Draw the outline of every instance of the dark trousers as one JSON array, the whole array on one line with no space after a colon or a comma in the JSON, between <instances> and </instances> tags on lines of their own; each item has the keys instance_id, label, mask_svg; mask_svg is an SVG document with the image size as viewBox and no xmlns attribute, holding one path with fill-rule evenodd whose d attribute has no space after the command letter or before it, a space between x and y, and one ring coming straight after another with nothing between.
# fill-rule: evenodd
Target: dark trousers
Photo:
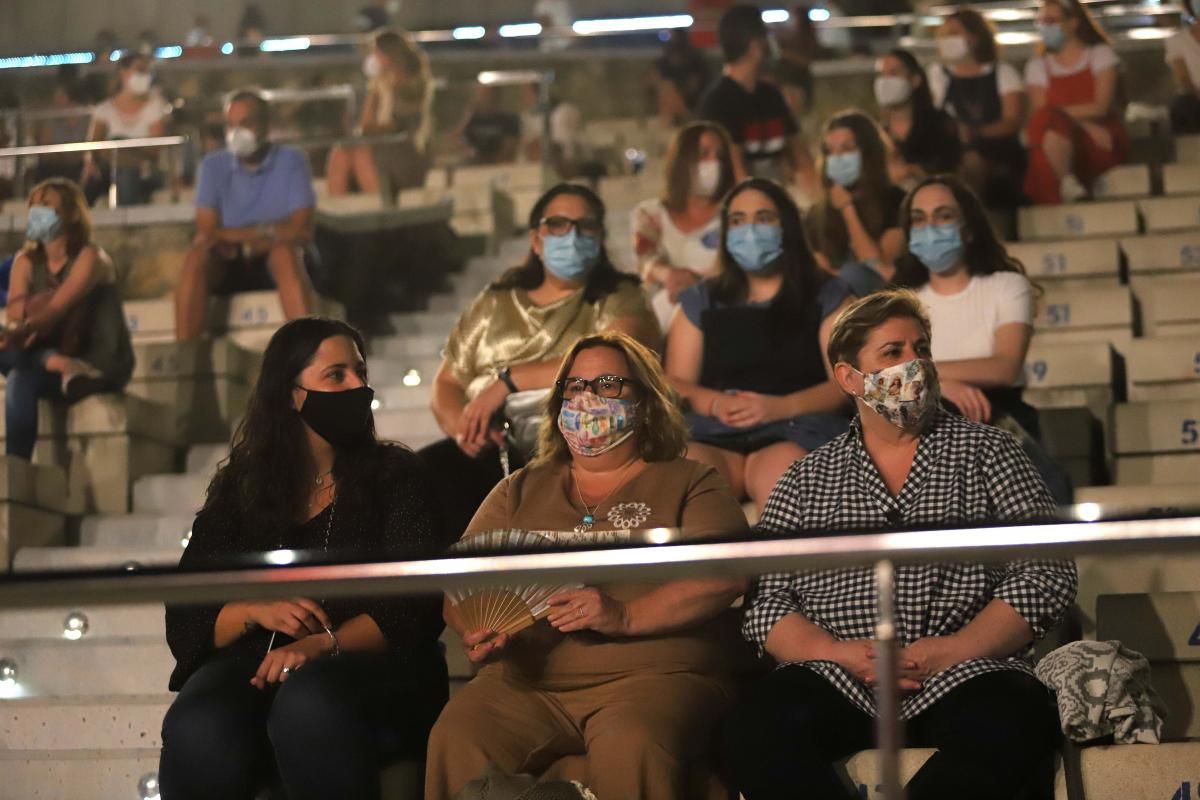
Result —
<instances>
[{"instance_id":1,"label":"dark trousers","mask_svg":"<svg viewBox=\"0 0 1200 800\"><path fill-rule=\"evenodd\" d=\"M969 797L984 800L1010 800L1031 787L1049 794L1051 788L1052 758L1058 739L1057 718L1048 690L1033 677L1012 670L982 674L956 687L932 707L906 723L905 745L915 747L932 747L938 750L906 786L909 800L958 800ZM803 666L793 665L776 670L761 683L750 701L741 707L727 729L727 749L738 788L748 800L782 799L849 800L854 797L833 765L852 754L875 746L874 720L855 706L827 680Z\"/></svg>"},{"instance_id":2,"label":"dark trousers","mask_svg":"<svg viewBox=\"0 0 1200 800\"><path fill-rule=\"evenodd\" d=\"M166 714L163 724L159 779L163 800L250 800L276 777L289 800L380 797L379 771L385 765L409 758L424 761L427 736L448 698L446 667L440 656L416 669L390 653L350 653L309 663L277 687L259 691L249 683L261 660L259 653L215 657L190 676Z\"/></svg>"},{"instance_id":3,"label":"dark trousers","mask_svg":"<svg viewBox=\"0 0 1200 800\"><path fill-rule=\"evenodd\" d=\"M27 460L31 458L38 435L38 399L42 397L53 397L60 396L61 375L46 370L44 363L50 352L46 350L28 350L11 348L0 351L0 373L6 376L5 399L6 438L5 443L6 454L19 457Z\"/></svg>"},{"instance_id":4,"label":"dark trousers","mask_svg":"<svg viewBox=\"0 0 1200 800\"><path fill-rule=\"evenodd\" d=\"M1170 104L1170 119L1172 131L1176 135L1200 133L1200 96L1191 93L1177 95Z\"/></svg>"},{"instance_id":5,"label":"dark trousers","mask_svg":"<svg viewBox=\"0 0 1200 800\"><path fill-rule=\"evenodd\" d=\"M453 542L459 539L483 501L504 476L498 451L493 447L488 447L476 459L466 455L453 440L448 438L427 446L418 452L426 465L436 498L443 517L447 538ZM514 471L524 465L524 461L514 448L510 448L510 469Z\"/></svg>"}]
</instances>

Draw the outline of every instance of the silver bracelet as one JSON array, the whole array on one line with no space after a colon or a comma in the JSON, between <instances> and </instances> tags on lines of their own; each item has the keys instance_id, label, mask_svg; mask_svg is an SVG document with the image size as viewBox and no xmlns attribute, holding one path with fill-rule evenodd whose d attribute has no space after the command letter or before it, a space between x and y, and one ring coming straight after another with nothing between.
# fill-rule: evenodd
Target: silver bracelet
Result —
<instances>
[{"instance_id":1,"label":"silver bracelet","mask_svg":"<svg viewBox=\"0 0 1200 800\"><path fill-rule=\"evenodd\" d=\"M331 654L332 656L336 656L340 655L341 651L339 642L336 636L330 627L323 625L324 630L333 642L333 650Z\"/></svg>"}]
</instances>

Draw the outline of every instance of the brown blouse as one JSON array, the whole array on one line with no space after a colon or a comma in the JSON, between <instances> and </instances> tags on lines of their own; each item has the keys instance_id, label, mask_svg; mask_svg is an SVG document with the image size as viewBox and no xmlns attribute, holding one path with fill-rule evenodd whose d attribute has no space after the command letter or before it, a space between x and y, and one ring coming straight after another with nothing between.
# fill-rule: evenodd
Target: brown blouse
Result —
<instances>
[{"instance_id":1,"label":"brown blouse","mask_svg":"<svg viewBox=\"0 0 1200 800\"><path fill-rule=\"evenodd\" d=\"M561 635L544 620L514 636L502 659L485 667L552 689L634 672L717 672L725 670L738 638L722 616L686 631L663 635L616 639L589 631ZM713 468L682 458L671 461L650 463L595 509L594 531L679 527L687 540L738 532L746 529L746 518L728 486ZM528 467L513 474L494 488L471 522L463 538L494 529L513 528L536 530L572 531L585 514L571 479L569 463ZM657 587L643 584L612 584L597 587L616 599L627 602Z\"/></svg>"}]
</instances>

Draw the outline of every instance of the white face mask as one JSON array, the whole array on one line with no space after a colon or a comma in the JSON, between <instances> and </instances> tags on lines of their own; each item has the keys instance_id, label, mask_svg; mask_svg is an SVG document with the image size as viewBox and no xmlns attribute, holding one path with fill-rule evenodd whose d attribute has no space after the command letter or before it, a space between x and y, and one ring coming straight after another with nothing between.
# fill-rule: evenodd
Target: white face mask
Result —
<instances>
[{"instance_id":1,"label":"white face mask","mask_svg":"<svg viewBox=\"0 0 1200 800\"><path fill-rule=\"evenodd\" d=\"M889 76L881 75L874 80L874 92L879 105L887 107L899 105L905 102L911 97L912 87L908 79L901 76Z\"/></svg>"},{"instance_id":2,"label":"white face mask","mask_svg":"<svg viewBox=\"0 0 1200 800\"><path fill-rule=\"evenodd\" d=\"M233 127L226 131L225 139L227 148L238 158L246 158L254 154L258 149L259 145L256 134L250 129L243 127Z\"/></svg>"},{"instance_id":3,"label":"white face mask","mask_svg":"<svg viewBox=\"0 0 1200 800\"><path fill-rule=\"evenodd\" d=\"M364 76L370 81L380 76L382 72L382 67L376 54L370 53L364 60L362 68Z\"/></svg>"},{"instance_id":4,"label":"white face mask","mask_svg":"<svg viewBox=\"0 0 1200 800\"><path fill-rule=\"evenodd\" d=\"M133 94L139 96L143 96L149 93L153 79L149 73L139 72L134 72L127 81L127 88Z\"/></svg>"},{"instance_id":5,"label":"white face mask","mask_svg":"<svg viewBox=\"0 0 1200 800\"><path fill-rule=\"evenodd\" d=\"M705 160L697 163L694 169L692 179L692 193L699 197L711 198L716 193L722 178L721 162L717 160Z\"/></svg>"},{"instance_id":6,"label":"white face mask","mask_svg":"<svg viewBox=\"0 0 1200 800\"><path fill-rule=\"evenodd\" d=\"M961 35L944 36L937 39L937 47L940 59L947 63L956 63L965 60L969 55L967 42L965 37Z\"/></svg>"}]
</instances>

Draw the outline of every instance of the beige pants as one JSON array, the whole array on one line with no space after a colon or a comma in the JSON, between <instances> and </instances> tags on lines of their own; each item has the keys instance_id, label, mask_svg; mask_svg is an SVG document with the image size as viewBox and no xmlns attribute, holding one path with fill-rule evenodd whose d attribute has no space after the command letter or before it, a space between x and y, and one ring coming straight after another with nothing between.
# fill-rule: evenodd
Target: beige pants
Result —
<instances>
[{"instance_id":1,"label":"beige pants","mask_svg":"<svg viewBox=\"0 0 1200 800\"><path fill-rule=\"evenodd\" d=\"M718 678L692 673L626 675L566 690L544 691L489 670L478 676L450 699L429 737L425 800L450 800L470 781L480 777L491 763L507 773L540 775L559 759L573 755L586 756L587 772L585 783L600 800L679 800L696 795L687 787L695 785L697 777L689 773L711 753L713 728L729 699L725 684Z\"/></svg>"}]
</instances>

